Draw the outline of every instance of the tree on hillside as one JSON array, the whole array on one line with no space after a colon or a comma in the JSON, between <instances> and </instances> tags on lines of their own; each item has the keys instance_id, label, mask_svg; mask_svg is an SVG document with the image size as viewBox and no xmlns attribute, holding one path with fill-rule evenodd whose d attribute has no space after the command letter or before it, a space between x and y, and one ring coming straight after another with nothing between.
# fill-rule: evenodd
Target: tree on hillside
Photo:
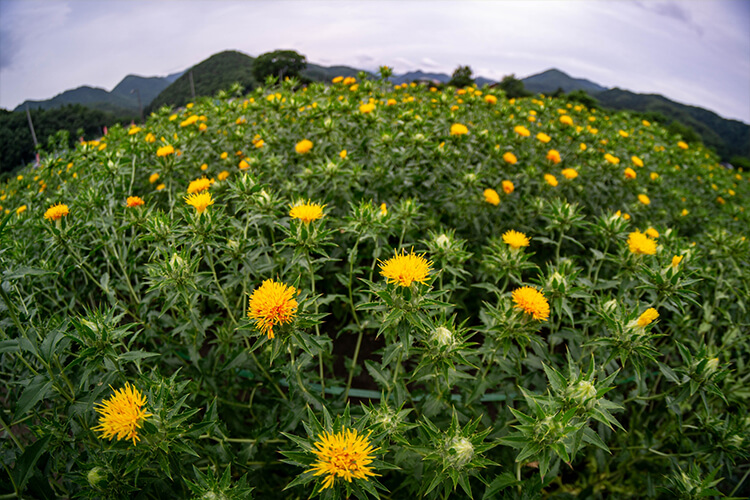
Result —
<instances>
[{"instance_id":1,"label":"tree on hillside","mask_svg":"<svg viewBox=\"0 0 750 500\"><path fill-rule=\"evenodd\" d=\"M451 79L447 84L459 88L469 86L473 84L474 80L472 74L473 73L471 67L467 65L468 66L458 66L454 71Z\"/></svg>"},{"instance_id":2,"label":"tree on hillside","mask_svg":"<svg viewBox=\"0 0 750 500\"><path fill-rule=\"evenodd\" d=\"M517 98L530 96L532 94L526 90L523 82L515 77L515 74L511 74L503 77L502 81L498 85L506 94L507 98Z\"/></svg>"},{"instance_id":3,"label":"tree on hillside","mask_svg":"<svg viewBox=\"0 0 750 500\"><path fill-rule=\"evenodd\" d=\"M278 78L280 82L285 77L289 77L300 78L300 73L306 68L307 64L306 57L292 50L279 50L262 54L256 58L253 64L253 75L258 82L263 82L269 75Z\"/></svg>"}]
</instances>

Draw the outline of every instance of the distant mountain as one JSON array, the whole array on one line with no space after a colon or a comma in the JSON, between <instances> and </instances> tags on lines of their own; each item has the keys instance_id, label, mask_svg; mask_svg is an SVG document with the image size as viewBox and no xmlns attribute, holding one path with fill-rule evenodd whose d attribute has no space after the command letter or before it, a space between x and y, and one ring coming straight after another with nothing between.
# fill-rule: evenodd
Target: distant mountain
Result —
<instances>
[{"instance_id":1,"label":"distant mountain","mask_svg":"<svg viewBox=\"0 0 750 500\"><path fill-rule=\"evenodd\" d=\"M577 90L582 90L587 92L592 95L607 90L607 88L585 79L574 78L559 70L555 69L551 69L541 73L530 76L521 80L528 91L535 93L551 94L561 88L564 92L568 93Z\"/></svg>"},{"instance_id":2,"label":"distant mountain","mask_svg":"<svg viewBox=\"0 0 750 500\"><path fill-rule=\"evenodd\" d=\"M13 111L22 111L27 108L47 110L60 108L69 105L80 104L96 110L112 113L117 116L135 116L138 112L138 102L136 94L130 92L136 89L140 92L143 107L150 103L156 95L173 82L181 73L177 73L166 77L144 77L133 75L128 75L110 92L100 88L85 86L63 92L48 100L28 100L16 107Z\"/></svg>"},{"instance_id":3,"label":"distant mountain","mask_svg":"<svg viewBox=\"0 0 750 500\"><path fill-rule=\"evenodd\" d=\"M346 66L335 66L327 67L314 64L308 62L306 69L302 71L302 76L314 81L329 82L337 76L352 77L356 76L361 70Z\"/></svg>"},{"instance_id":4,"label":"distant mountain","mask_svg":"<svg viewBox=\"0 0 750 500\"><path fill-rule=\"evenodd\" d=\"M394 75L389 80L396 84L408 83L414 81L431 81L439 83L446 84L451 80L451 76L443 73L425 73L420 70L410 72L399 75ZM486 84L490 85L496 81L481 77L475 77L475 83L480 87Z\"/></svg>"},{"instance_id":5,"label":"distant mountain","mask_svg":"<svg viewBox=\"0 0 750 500\"><path fill-rule=\"evenodd\" d=\"M607 91L597 93L593 95L604 107L616 110L629 110L647 113L657 113L664 116L668 124L675 121L692 128L698 133L705 144L715 148L723 159L728 160L733 156L741 156L750 157L750 125L736 120L724 119L715 113L702 108L681 104L657 94L641 94L615 88Z\"/></svg>"},{"instance_id":6,"label":"distant mountain","mask_svg":"<svg viewBox=\"0 0 750 500\"><path fill-rule=\"evenodd\" d=\"M190 82L190 74L192 73L193 83L196 96L211 96L222 90L228 90L233 83L238 83L244 87L245 91L249 91L257 85L252 73L254 58L237 51L225 51L216 54L190 68L157 95L146 109L147 114L165 105L172 106L183 106L192 100L192 94Z\"/></svg>"}]
</instances>

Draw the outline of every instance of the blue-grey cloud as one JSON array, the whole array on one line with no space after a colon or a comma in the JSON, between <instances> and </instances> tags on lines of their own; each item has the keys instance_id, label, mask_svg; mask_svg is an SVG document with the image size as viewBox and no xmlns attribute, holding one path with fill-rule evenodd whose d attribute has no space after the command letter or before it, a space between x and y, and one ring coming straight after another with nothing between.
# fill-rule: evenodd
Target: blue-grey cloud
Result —
<instances>
[{"instance_id":1,"label":"blue-grey cloud","mask_svg":"<svg viewBox=\"0 0 750 500\"><path fill-rule=\"evenodd\" d=\"M696 32L699 36L703 35L704 31L702 27L693 21L692 14L681 5L675 2L669 1L635 1L634 3L640 7L661 16L673 19L686 25Z\"/></svg>"}]
</instances>

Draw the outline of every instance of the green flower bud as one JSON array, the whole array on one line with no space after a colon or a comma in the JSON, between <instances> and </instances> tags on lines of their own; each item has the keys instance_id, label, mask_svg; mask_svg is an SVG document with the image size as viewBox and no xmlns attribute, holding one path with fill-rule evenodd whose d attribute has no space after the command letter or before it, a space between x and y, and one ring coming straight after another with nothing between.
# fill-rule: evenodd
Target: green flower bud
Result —
<instances>
[{"instance_id":1,"label":"green flower bud","mask_svg":"<svg viewBox=\"0 0 750 500\"><path fill-rule=\"evenodd\" d=\"M474 453L474 447L470 440L464 437L454 436L447 445L448 461L456 468L462 468L472 460Z\"/></svg>"},{"instance_id":2,"label":"green flower bud","mask_svg":"<svg viewBox=\"0 0 750 500\"><path fill-rule=\"evenodd\" d=\"M106 479L107 474L102 468L97 466L93 468L88 472L87 477L89 484L93 487L98 489L100 484Z\"/></svg>"}]
</instances>

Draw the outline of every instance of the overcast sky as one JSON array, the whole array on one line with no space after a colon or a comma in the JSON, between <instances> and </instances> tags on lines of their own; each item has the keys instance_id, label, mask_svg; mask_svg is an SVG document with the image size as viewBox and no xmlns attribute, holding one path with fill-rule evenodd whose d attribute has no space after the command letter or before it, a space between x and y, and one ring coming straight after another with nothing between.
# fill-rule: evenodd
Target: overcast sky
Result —
<instances>
[{"instance_id":1,"label":"overcast sky","mask_svg":"<svg viewBox=\"0 0 750 500\"><path fill-rule=\"evenodd\" d=\"M659 93L679 102L704 107L724 116L750 123L750 0L691 0L669 1L644 0L440 1L358 1L118 0L0 0L0 107L11 109L27 99L44 99L85 84L110 90L128 74L160 76L183 70L222 50L234 49L253 56L276 49L293 49L307 56L308 61L325 65L343 64L370 70L386 64L399 73L419 69L450 74L458 64L469 64L477 75L499 80L508 73L523 78L553 67L608 87L618 87L642 93Z\"/></svg>"}]
</instances>

